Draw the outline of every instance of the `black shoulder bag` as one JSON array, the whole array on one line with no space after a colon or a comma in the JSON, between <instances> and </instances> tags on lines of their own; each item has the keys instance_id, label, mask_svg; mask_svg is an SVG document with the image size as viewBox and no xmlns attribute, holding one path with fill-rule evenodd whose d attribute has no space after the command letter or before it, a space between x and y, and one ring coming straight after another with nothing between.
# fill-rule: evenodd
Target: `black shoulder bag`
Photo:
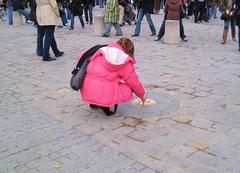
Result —
<instances>
[{"instance_id":1,"label":"black shoulder bag","mask_svg":"<svg viewBox=\"0 0 240 173\"><path fill-rule=\"evenodd\" d=\"M72 89L78 91L81 87L83 83L84 79L86 75L87 67L89 63L89 58L94 55L95 52L102 47L103 47L108 45L97 45L91 48L83 54L81 58L78 62L78 63L72 72L72 76L70 81L70 85Z\"/></svg>"}]
</instances>

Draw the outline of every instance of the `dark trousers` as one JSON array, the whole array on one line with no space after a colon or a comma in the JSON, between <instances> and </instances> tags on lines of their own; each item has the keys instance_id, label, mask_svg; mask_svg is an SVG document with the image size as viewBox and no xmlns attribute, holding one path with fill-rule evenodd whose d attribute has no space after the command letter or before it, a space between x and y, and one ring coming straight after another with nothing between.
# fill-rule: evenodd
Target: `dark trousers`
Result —
<instances>
[{"instance_id":1,"label":"dark trousers","mask_svg":"<svg viewBox=\"0 0 240 173\"><path fill-rule=\"evenodd\" d=\"M37 54L41 56L42 54L43 58L44 59L48 59L50 56L49 52L50 46L52 49L54 54L57 55L61 52L58 50L56 41L54 36L55 26L38 26L37 29Z\"/></svg>"},{"instance_id":2,"label":"dark trousers","mask_svg":"<svg viewBox=\"0 0 240 173\"><path fill-rule=\"evenodd\" d=\"M166 20L165 18L161 26L158 34L157 37L161 39L164 35L165 33L165 20ZM184 39L186 37L184 33L184 28L182 23L182 19L180 19L179 22L180 36L181 39Z\"/></svg>"},{"instance_id":3,"label":"dark trousers","mask_svg":"<svg viewBox=\"0 0 240 173\"><path fill-rule=\"evenodd\" d=\"M202 21L206 10L205 7L205 2L196 2L196 6L195 19L195 23L199 22L197 21Z\"/></svg>"}]
</instances>

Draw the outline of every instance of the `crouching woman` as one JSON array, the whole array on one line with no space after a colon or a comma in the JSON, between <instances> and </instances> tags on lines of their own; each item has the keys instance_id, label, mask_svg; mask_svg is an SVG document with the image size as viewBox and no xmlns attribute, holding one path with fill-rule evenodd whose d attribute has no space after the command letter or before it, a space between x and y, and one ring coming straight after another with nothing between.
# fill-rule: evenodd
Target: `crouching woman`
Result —
<instances>
[{"instance_id":1,"label":"crouching woman","mask_svg":"<svg viewBox=\"0 0 240 173\"><path fill-rule=\"evenodd\" d=\"M134 56L134 44L130 39L126 38L121 38L116 43L112 43L107 46L101 48L89 59L90 61L87 70L85 79L81 88L81 93L83 101L89 104L91 108L101 108L107 116L114 114L116 111L118 104L127 102L133 98L133 91L142 101L146 101L144 97L145 93L143 86L139 80L135 70L134 65L136 62ZM114 107L114 111L109 110L112 107Z\"/></svg>"}]
</instances>

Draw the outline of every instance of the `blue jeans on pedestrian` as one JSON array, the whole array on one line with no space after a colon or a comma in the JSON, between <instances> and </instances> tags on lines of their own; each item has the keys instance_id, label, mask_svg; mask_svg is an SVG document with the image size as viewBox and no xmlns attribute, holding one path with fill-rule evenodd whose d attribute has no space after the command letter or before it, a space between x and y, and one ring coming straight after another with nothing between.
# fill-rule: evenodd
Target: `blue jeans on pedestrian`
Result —
<instances>
[{"instance_id":1,"label":"blue jeans on pedestrian","mask_svg":"<svg viewBox=\"0 0 240 173\"><path fill-rule=\"evenodd\" d=\"M17 12L20 14L25 16L26 23L29 19L30 21L30 13L27 11L23 9L17 9Z\"/></svg>"},{"instance_id":2,"label":"blue jeans on pedestrian","mask_svg":"<svg viewBox=\"0 0 240 173\"><path fill-rule=\"evenodd\" d=\"M105 26L103 35L110 36L111 29L112 25L113 25L116 31L116 35L118 36L122 36L122 34L123 34L119 23L117 22L115 23L105 23Z\"/></svg>"},{"instance_id":3,"label":"blue jeans on pedestrian","mask_svg":"<svg viewBox=\"0 0 240 173\"><path fill-rule=\"evenodd\" d=\"M44 32L44 28L43 28L38 25L36 25L37 29L37 43L36 54L39 56L43 56L43 44Z\"/></svg>"},{"instance_id":4,"label":"blue jeans on pedestrian","mask_svg":"<svg viewBox=\"0 0 240 173\"><path fill-rule=\"evenodd\" d=\"M145 15L149 26L152 33L152 34L156 34L156 30L151 18L151 14L149 13L145 13L143 9L141 7L138 11L138 18L136 24L134 35L140 35L141 25L141 23L143 19L144 15Z\"/></svg>"},{"instance_id":5,"label":"blue jeans on pedestrian","mask_svg":"<svg viewBox=\"0 0 240 173\"><path fill-rule=\"evenodd\" d=\"M71 12L69 8L64 8L64 11L66 15L68 20L72 19L71 18Z\"/></svg>"},{"instance_id":6,"label":"blue jeans on pedestrian","mask_svg":"<svg viewBox=\"0 0 240 173\"><path fill-rule=\"evenodd\" d=\"M92 24L93 18L93 5L91 4L87 4L89 5L85 5L84 10L86 23L87 22L89 21L90 18L90 24ZM89 12L89 16L88 14Z\"/></svg>"},{"instance_id":7,"label":"blue jeans on pedestrian","mask_svg":"<svg viewBox=\"0 0 240 173\"><path fill-rule=\"evenodd\" d=\"M13 23L13 10L14 10L13 6L8 6L7 9L7 14L9 25L12 25Z\"/></svg>"},{"instance_id":8,"label":"blue jeans on pedestrian","mask_svg":"<svg viewBox=\"0 0 240 173\"><path fill-rule=\"evenodd\" d=\"M68 21L64 10L61 16L61 18L63 26L67 26L65 25L69 22Z\"/></svg>"},{"instance_id":9,"label":"blue jeans on pedestrian","mask_svg":"<svg viewBox=\"0 0 240 173\"><path fill-rule=\"evenodd\" d=\"M55 55L55 56L59 54L60 52L58 48L57 49L57 44L54 36L55 28L55 26L37 26L40 28L38 28L39 30L38 31L40 35L39 34L39 39L37 44L39 44L37 48L40 48L40 49L36 51L42 52L41 51L41 46L42 46L41 44L44 36L43 47L43 59L49 59L50 57L49 51L50 47L52 48L53 52ZM41 36L44 35L43 37Z\"/></svg>"},{"instance_id":10,"label":"blue jeans on pedestrian","mask_svg":"<svg viewBox=\"0 0 240 173\"><path fill-rule=\"evenodd\" d=\"M73 14L71 14L71 23L70 28L73 29L74 29L74 21L75 15ZM84 21L82 16L78 16L79 18L79 20L82 26L83 29L84 27Z\"/></svg>"},{"instance_id":11,"label":"blue jeans on pedestrian","mask_svg":"<svg viewBox=\"0 0 240 173\"><path fill-rule=\"evenodd\" d=\"M224 20L224 30L229 30L229 25L231 25L231 29L232 37L235 38L236 28L235 30L236 20L232 18L233 19L230 19Z\"/></svg>"}]
</instances>

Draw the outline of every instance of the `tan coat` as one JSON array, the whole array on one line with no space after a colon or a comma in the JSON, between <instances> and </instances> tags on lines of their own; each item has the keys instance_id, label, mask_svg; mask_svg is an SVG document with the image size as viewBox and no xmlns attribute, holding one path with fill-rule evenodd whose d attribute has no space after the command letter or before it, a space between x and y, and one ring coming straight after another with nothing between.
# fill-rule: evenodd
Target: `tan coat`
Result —
<instances>
[{"instance_id":1,"label":"tan coat","mask_svg":"<svg viewBox=\"0 0 240 173\"><path fill-rule=\"evenodd\" d=\"M59 10L57 5L56 0L36 0L37 7L36 12L37 21L40 26L52 25L56 26L60 25L60 19Z\"/></svg>"}]
</instances>

